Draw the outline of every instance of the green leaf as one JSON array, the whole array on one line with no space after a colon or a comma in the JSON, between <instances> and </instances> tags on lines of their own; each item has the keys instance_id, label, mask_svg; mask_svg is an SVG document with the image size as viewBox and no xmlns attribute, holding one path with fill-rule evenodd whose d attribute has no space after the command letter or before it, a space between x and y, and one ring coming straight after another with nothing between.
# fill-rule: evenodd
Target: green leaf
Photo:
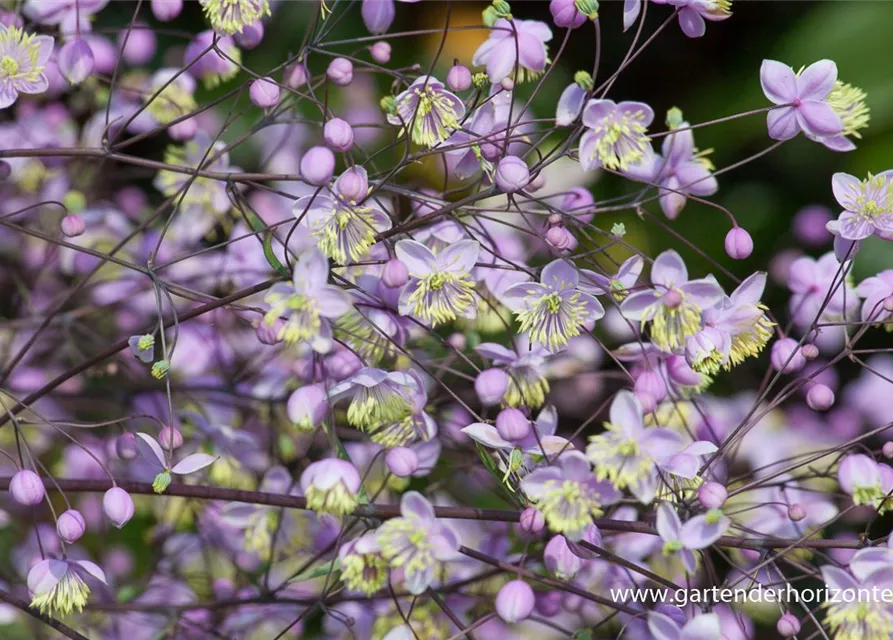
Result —
<instances>
[{"instance_id":1,"label":"green leaf","mask_svg":"<svg viewBox=\"0 0 893 640\"><path fill-rule=\"evenodd\" d=\"M340 571L340 559L337 558L316 568L309 569L292 579L291 582L301 582L328 575L330 572L333 573Z\"/></svg>"}]
</instances>

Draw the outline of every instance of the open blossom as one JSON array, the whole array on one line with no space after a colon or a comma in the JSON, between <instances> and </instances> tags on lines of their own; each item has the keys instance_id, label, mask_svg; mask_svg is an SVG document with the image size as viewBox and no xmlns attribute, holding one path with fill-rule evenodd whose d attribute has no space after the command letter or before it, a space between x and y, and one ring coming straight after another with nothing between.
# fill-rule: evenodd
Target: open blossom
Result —
<instances>
[{"instance_id":1,"label":"open blossom","mask_svg":"<svg viewBox=\"0 0 893 640\"><path fill-rule=\"evenodd\" d=\"M330 389L329 394L333 401L349 396L351 400L347 413L347 420L353 426L361 430L374 429L403 419L412 412L412 394L417 391L420 383L417 377L406 372L387 372L383 370L365 366L352 376Z\"/></svg>"},{"instance_id":2,"label":"open blossom","mask_svg":"<svg viewBox=\"0 0 893 640\"><path fill-rule=\"evenodd\" d=\"M703 36L706 31L706 21L716 22L728 19L731 15L732 0L651 0L657 4L667 4L676 8L678 12L678 22L685 35L691 38L697 38Z\"/></svg>"},{"instance_id":3,"label":"open blossom","mask_svg":"<svg viewBox=\"0 0 893 640\"><path fill-rule=\"evenodd\" d=\"M608 169L626 171L630 166L642 161L650 151L649 144L650 140L646 132L654 118L654 112L646 103L627 101L616 103L611 100L601 99L593 99L588 102L583 110L583 123L587 129L580 139L579 152L580 165L587 171L603 166Z\"/></svg>"},{"instance_id":4,"label":"open blossom","mask_svg":"<svg viewBox=\"0 0 893 640\"><path fill-rule=\"evenodd\" d=\"M817 260L807 256L800 257L791 264L788 276L788 285L793 293L789 305L791 316L798 325L807 327L818 318L828 321L845 317L859 305L858 298L848 282L841 278L841 266L833 253L828 253Z\"/></svg>"},{"instance_id":5,"label":"open blossom","mask_svg":"<svg viewBox=\"0 0 893 640\"><path fill-rule=\"evenodd\" d=\"M24 5L23 12L28 18L39 24L50 26L58 26L61 34L89 33L92 29L92 16L109 4L109 0L27 0Z\"/></svg>"},{"instance_id":6,"label":"open blossom","mask_svg":"<svg viewBox=\"0 0 893 640\"><path fill-rule=\"evenodd\" d=\"M91 591L84 578L90 576L105 584L106 580L105 574L95 563L85 560L75 561L44 559L33 566L28 574L27 581L29 590L32 595L31 606L48 615L69 615L74 612L80 613L86 604Z\"/></svg>"},{"instance_id":7,"label":"open blossom","mask_svg":"<svg viewBox=\"0 0 893 640\"><path fill-rule=\"evenodd\" d=\"M602 514L602 506L616 501L620 495L607 483L599 482L593 474L589 463L582 453L575 451L567 451L558 457L557 461L549 466L537 468L521 481L521 489L543 515L550 530L563 535L569 540L576 541L581 539L594 518Z\"/></svg>"},{"instance_id":8,"label":"open blossom","mask_svg":"<svg viewBox=\"0 0 893 640\"><path fill-rule=\"evenodd\" d=\"M614 276L606 276L587 269L580 269L581 276L579 286L581 290L597 295L610 295L618 302L622 302L636 284L644 266L644 261L641 256L635 255L622 262Z\"/></svg>"},{"instance_id":9,"label":"open blossom","mask_svg":"<svg viewBox=\"0 0 893 640\"><path fill-rule=\"evenodd\" d=\"M893 635L893 614L888 603L882 598L860 597L862 593L888 593L893 586L893 573L883 569L862 571L862 564L857 562L852 566L853 574L841 568L829 565L821 566L821 574L829 593L839 594L836 598L826 604L827 609L825 621L830 627L835 640L883 640Z\"/></svg>"},{"instance_id":10,"label":"open blossom","mask_svg":"<svg viewBox=\"0 0 893 640\"><path fill-rule=\"evenodd\" d=\"M861 316L863 321L886 325L888 332L893 326L893 269L887 269L874 276L865 279L856 288L857 295L863 299Z\"/></svg>"},{"instance_id":11,"label":"open blossom","mask_svg":"<svg viewBox=\"0 0 893 640\"><path fill-rule=\"evenodd\" d=\"M522 82L533 79L543 72L548 61L548 49L546 43L552 39L552 32L544 22L533 20L522 20L501 18L494 23L488 39L475 52L471 62L475 66L485 65L490 81L495 84L510 76L517 82Z\"/></svg>"},{"instance_id":12,"label":"open blossom","mask_svg":"<svg viewBox=\"0 0 893 640\"><path fill-rule=\"evenodd\" d=\"M687 122L681 121L676 128L684 130L671 133L665 137L662 146L662 155L648 153L642 161L629 167L624 173L631 178L659 186L660 206L666 216L671 220L676 218L685 205L689 194L701 197L713 195L718 189L718 183L711 173L713 166L704 153L700 153L695 149L693 132Z\"/></svg>"},{"instance_id":13,"label":"open blossom","mask_svg":"<svg viewBox=\"0 0 893 640\"><path fill-rule=\"evenodd\" d=\"M386 586L388 574L388 564L381 553L381 549L377 539L377 532L368 532L355 539L341 546L338 554L341 564L341 578L349 590L370 596Z\"/></svg>"},{"instance_id":14,"label":"open blossom","mask_svg":"<svg viewBox=\"0 0 893 640\"><path fill-rule=\"evenodd\" d=\"M473 240L463 240L451 245L435 254L423 244L414 240L401 240L396 243L395 249L398 259L406 265L411 278L401 291L399 305L401 315L413 315L433 327L460 317L473 318L477 315L474 301L474 283L471 273L479 254L479 244Z\"/></svg>"},{"instance_id":15,"label":"open blossom","mask_svg":"<svg viewBox=\"0 0 893 640\"><path fill-rule=\"evenodd\" d=\"M663 554L667 555L680 554L687 573L694 573L696 566L696 558L693 551L708 548L718 540L728 529L731 523L730 519L718 509L713 509L704 514L696 516L687 521L683 524L675 510L668 502L662 502L657 508L656 528L663 542Z\"/></svg>"},{"instance_id":16,"label":"open blossom","mask_svg":"<svg viewBox=\"0 0 893 640\"><path fill-rule=\"evenodd\" d=\"M328 284L329 263L319 249L314 248L301 254L294 268L292 284L278 283L272 286L264 300L271 307L263 319L270 327L280 319L285 320L276 337L290 344L306 341L317 353L327 353L332 347L332 329L330 321L346 313L352 308L349 295L341 288Z\"/></svg>"},{"instance_id":17,"label":"open blossom","mask_svg":"<svg viewBox=\"0 0 893 640\"><path fill-rule=\"evenodd\" d=\"M862 240L872 235L877 235L886 239L893 239L893 171L886 171L876 175L869 174L866 179L860 180L854 176L844 173L835 173L832 178L832 190L837 201L844 209L837 220L829 223L834 233L845 240L856 241Z\"/></svg>"},{"instance_id":18,"label":"open blossom","mask_svg":"<svg viewBox=\"0 0 893 640\"><path fill-rule=\"evenodd\" d=\"M252 25L271 13L268 0L200 0L203 10L213 29L223 35L231 35L242 32L244 28Z\"/></svg>"},{"instance_id":19,"label":"open blossom","mask_svg":"<svg viewBox=\"0 0 893 640\"><path fill-rule=\"evenodd\" d=\"M392 124L407 128L410 132L410 137L415 143L429 147L433 147L444 141L451 133L459 128L459 122L465 115L465 104L456 96L444 88L444 84L432 76L425 75L418 78L404 91L396 97L396 113L388 115L388 121Z\"/></svg>"},{"instance_id":20,"label":"open blossom","mask_svg":"<svg viewBox=\"0 0 893 640\"><path fill-rule=\"evenodd\" d=\"M29 94L40 94L48 89L48 80L43 72L53 51L54 39L48 36L29 34L21 28L0 24L0 109L4 109L15 103L20 93Z\"/></svg>"},{"instance_id":21,"label":"open blossom","mask_svg":"<svg viewBox=\"0 0 893 640\"><path fill-rule=\"evenodd\" d=\"M366 194L368 187L367 173L363 167L355 167L340 175L329 194L320 193L298 199L293 206L293 214L310 229L311 236L316 239L317 245L326 256L343 265L358 261L366 254L373 243L376 235L391 228L391 218L371 199L359 204L356 198L358 194Z\"/></svg>"},{"instance_id":22,"label":"open blossom","mask_svg":"<svg viewBox=\"0 0 893 640\"><path fill-rule=\"evenodd\" d=\"M411 491L402 496L400 504L401 517L389 520L378 528L377 541L383 555L392 569L402 569L407 590L416 595L423 593L435 580L442 563L455 559L460 545L459 536L451 526L437 520L432 504L418 492Z\"/></svg>"},{"instance_id":23,"label":"open blossom","mask_svg":"<svg viewBox=\"0 0 893 640\"><path fill-rule=\"evenodd\" d=\"M311 463L301 475L300 484L309 508L320 513L342 516L352 512L358 504L357 494L361 486L361 479L357 470L350 462L336 458L329 458Z\"/></svg>"},{"instance_id":24,"label":"open blossom","mask_svg":"<svg viewBox=\"0 0 893 640\"><path fill-rule=\"evenodd\" d=\"M164 68L155 72L148 81L143 97L146 102L146 112L154 118L157 123L167 124L191 113L197 109L197 104L193 96L196 89L195 79L188 73L182 73L178 70L173 68Z\"/></svg>"},{"instance_id":25,"label":"open blossom","mask_svg":"<svg viewBox=\"0 0 893 640\"><path fill-rule=\"evenodd\" d=\"M503 400L508 406L536 408L543 405L550 388L549 383L543 373L545 361L550 354L542 345L531 345L526 336L522 335L516 341L514 349L495 343L483 343L474 348L476 352L490 359L494 364L504 367L508 378L508 386Z\"/></svg>"},{"instance_id":26,"label":"open blossom","mask_svg":"<svg viewBox=\"0 0 893 640\"><path fill-rule=\"evenodd\" d=\"M890 510L893 506L887 497L893 489L893 468L885 464L880 464L870 457L864 454L851 454L841 460L838 470L838 480L843 491L852 497L853 503L857 505L866 504L874 506L881 513Z\"/></svg>"},{"instance_id":27,"label":"open blossom","mask_svg":"<svg viewBox=\"0 0 893 640\"><path fill-rule=\"evenodd\" d=\"M649 611L648 616L648 628L652 637L658 640L722 640L722 634L719 616L715 613L697 615L683 625L678 623L671 617L655 611Z\"/></svg>"},{"instance_id":28,"label":"open blossom","mask_svg":"<svg viewBox=\"0 0 893 640\"><path fill-rule=\"evenodd\" d=\"M654 261L651 277L654 288L630 294L622 303L620 309L622 314L629 319L641 321L643 325L649 324L651 338L658 347L668 352L683 347L687 339L695 335L701 328L701 315L703 311L717 304L724 296L722 289L712 277L689 281L687 268L678 253L669 249L660 254Z\"/></svg>"},{"instance_id":29,"label":"open blossom","mask_svg":"<svg viewBox=\"0 0 893 640\"><path fill-rule=\"evenodd\" d=\"M829 97L837 81L837 66L832 60L819 60L795 75L792 68L778 61L764 59L760 73L761 85L766 96L772 103L779 106L767 112L767 121L770 137L777 140L789 140L802 131L815 139L832 138L841 134L844 127L841 118L829 104Z\"/></svg>"},{"instance_id":30,"label":"open blossom","mask_svg":"<svg viewBox=\"0 0 893 640\"><path fill-rule=\"evenodd\" d=\"M502 300L515 314L520 323L520 331L527 334L531 343L540 344L552 352L562 349L570 339L579 335L581 326L595 321L604 316L604 308L594 297L579 288L579 272L574 266L559 258L545 266L541 272L541 283L522 283L512 286L503 293Z\"/></svg>"}]
</instances>

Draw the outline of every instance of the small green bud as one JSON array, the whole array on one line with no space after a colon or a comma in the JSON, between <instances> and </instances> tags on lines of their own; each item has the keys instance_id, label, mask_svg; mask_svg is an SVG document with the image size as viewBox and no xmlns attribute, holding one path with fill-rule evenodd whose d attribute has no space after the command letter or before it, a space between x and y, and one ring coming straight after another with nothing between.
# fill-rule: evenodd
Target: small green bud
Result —
<instances>
[{"instance_id":1,"label":"small green bud","mask_svg":"<svg viewBox=\"0 0 893 640\"><path fill-rule=\"evenodd\" d=\"M623 237L626 233L625 223L614 223L611 229L612 235L619 237Z\"/></svg>"},{"instance_id":2,"label":"small green bud","mask_svg":"<svg viewBox=\"0 0 893 640\"><path fill-rule=\"evenodd\" d=\"M141 336L138 341L137 346L140 351L148 351L154 348L154 344L155 340L153 334L146 334Z\"/></svg>"},{"instance_id":3,"label":"small green bud","mask_svg":"<svg viewBox=\"0 0 893 640\"><path fill-rule=\"evenodd\" d=\"M489 28L492 28L498 19L495 9L491 6L487 6L482 12L482 20L484 25Z\"/></svg>"},{"instance_id":4,"label":"small green bud","mask_svg":"<svg viewBox=\"0 0 893 640\"><path fill-rule=\"evenodd\" d=\"M389 115L396 113L397 106L396 99L392 96L384 96L380 101L380 106L383 112Z\"/></svg>"},{"instance_id":5,"label":"small green bud","mask_svg":"<svg viewBox=\"0 0 893 640\"><path fill-rule=\"evenodd\" d=\"M504 0L493 0L492 4L482 11L483 24L491 29L499 18L511 19L511 8L508 2Z\"/></svg>"},{"instance_id":6,"label":"small green bud","mask_svg":"<svg viewBox=\"0 0 893 640\"><path fill-rule=\"evenodd\" d=\"M723 513L721 509L712 509L707 512L706 517L706 522L709 524L716 524L723 517Z\"/></svg>"},{"instance_id":7,"label":"small green bud","mask_svg":"<svg viewBox=\"0 0 893 640\"><path fill-rule=\"evenodd\" d=\"M666 122L668 128L673 129L679 128L684 123L682 111L678 107L674 107L669 109L667 113Z\"/></svg>"},{"instance_id":8,"label":"small green bud","mask_svg":"<svg viewBox=\"0 0 893 640\"><path fill-rule=\"evenodd\" d=\"M155 362L152 366L151 371L151 375L155 378L160 380L164 378L167 374L170 368L170 362L165 359Z\"/></svg>"},{"instance_id":9,"label":"small green bud","mask_svg":"<svg viewBox=\"0 0 893 640\"><path fill-rule=\"evenodd\" d=\"M575 0L575 5L578 11L583 14L589 19L594 20L598 18L598 14L599 4L598 0Z\"/></svg>"},{"instance_id":10,"label":"small green bud","mask_svg":"<svg viewBox=\"0 0 893 640\"><path fill-rule=\"evenodd\" d=\"M70 213L77 214L81 213L86 207L86 198L82 192L74 190L70 190L63 197L63 204Z\"/></svg>"},{"instance_id":11,"label":"small green bud","mask_svg":"<svg viewBox=\"0 0 893 640\"><path fill-rule=\"evenodd\" d=\"M152 486L154 492L160 494L164 493L164 492L172 482L171 474L167 471L159 472L154 479Z\"/></svg>"},{"instance_id":12,"label":"small green bud","mask_svg":"<svg viewBox=\"0 0 893 640\"><path fill-rule=\"evenodd\" d=\"M592 90L594 87L594 82L592 76L587 72L582 70L575 73L574 78L574 82L582 89L588 91Z\"/></svg>"}]
</instances>

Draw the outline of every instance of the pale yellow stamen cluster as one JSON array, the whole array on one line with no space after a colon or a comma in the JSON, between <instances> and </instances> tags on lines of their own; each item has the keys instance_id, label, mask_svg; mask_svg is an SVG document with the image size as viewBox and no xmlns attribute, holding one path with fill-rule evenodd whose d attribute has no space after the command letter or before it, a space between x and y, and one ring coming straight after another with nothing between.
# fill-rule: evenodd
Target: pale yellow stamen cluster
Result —
<instances>
[{"instance_id":1,"label":"pale yellow stamen cluster","mask_svg":"<svg viewBox=\"0 0 893 640\"><path fill-rule=\"evenodd\" d=\"M46 615L53 615L58 614L69 615L73 612L81 612L86 603L91 591L83 579L73 571L67 571L51 590L33 597L30 605Z\"/></svg>"},{"instance_id":2,"label":"pale yellow stamen cluster","mask_svg":"<svg viewBox=\"0 0 893 640\"><path fill-rule=\"evenodd\" d=\"M338 204L334 207L324 223L313 228L311 235L317 240L317 245L325 255L340 264L345 264L358 261L365 255L369 247L373 244L375 236L374 216L372 207L356 206L346 206Z\"/></svg>"},{"instance_id":3,"label":"pale yellow stamen cluster","mask_svg":"<svg viewBox=\"0 0 893 640\"><path fill-rule=\"evenodd\" d=\"M430 323L432 327L455 319L474 303L474 282L468 273L441 272L433 272L420 279L416 290L410 295L408 302L413 308L413 313L422 320Z\"/></svg>"},{"instance_id":4,"label":"pale yellow stamen cluster","mask_svg":"<svg viewBox=\"0 0 893 640\"><path fill-rule=\"evenodd\" d=\"M608 169L625 171L629 166L638 162L644 157L650 143L650 139L646 134L647 128L643 123L645 119L645 112L640 110L632 114L624 113L608 115L593 129L599 136L593 151L594 158L597 158L600 164Z\"/></svg>"},{"instance_id":5,"label":"pale yellow stamen cluster","mask_svg":"<svg viewBox=\"0 0 893 640\"><path fill-rule=\"evenodd\" d=\"M252 25L266 15L271 14L268 0L204 0L203 4L205 14L215 31L222 34L231 35L242 32L244 27Z\"/></svg>"},{"instance_id":6,"label":"pale yellow stamen cluster","mask_svg":"<svg viewBox=\"0 0 893 640\"><path fill-rule=\"evenodd\" d=\"M0 33L0 49L7 51L19 51L23 53L22 57L27 59L28 64L23 67L20 60L10 55L3 55L0 59L0 79L17 80L30 83L38 81L43 70L44 66L39 66L40 48L34 41L36 34L28 34L23 29L10 26Z\"/></svg>"},{"instance_id":7,"label":"pale yellow stamen cluster","mask_svg":"<svg viewBox=\"0 0 893 640\"><path fill-rule=\"evenodd\" d=\"M619 427L605 422L606 432L592 437L586 451L587 458L593 463L596 478L601 481L606 479L612 483L616 488L621 490L634 485L650 474L654 463L650 456L641 454L638 443L624 435Z\"/></svg>"},{"instance_id":8,"label":"pale yellow stamen cluster","mask_svg":"<svg viewBox=\"0 0 893 640\"><path fill-rule=\"evenodd\" d=\"M868 127L870 119L870 110L865 102L867 95L861 88L837 81L827 100L828 104L842 120L843 126L843 135L861 138L860 130Z\"/></svg>"},{"instance_id":9,"label":"pale yellow stamen cluster","mask_svg":"<svg viewBox=\"0 0 893 640\"><path fill-rule=\"evenodd\" d=\"M528 333L531 342L539 343L552 350L560 349L572 338L580 335L580 327L586 316L586 304L578 291L562 298L558 292L551 292L529 302L527 307L515 313L520 324L520 331Z\"/></svg>"},{"instance_id":10,"label":"pale yellow stamen cluster","mask_svg":"<svg viewBox=\"0 0 893 640\"><path fill-rule=\"evenodd\" d=\"M602 515L601 505L578 482L570 480L557 481L549 480L544 485L544 490L541 498L537 501L536 506L543 514L549 529L556 533L565 534L571 534L581 531L591 522L593 518Z\"/></svg>"},{"instance_id":11,"label":"pale yellow stamen cluster","mask_svg":"<svg viewBox=\"0 0 893 640\"><path fill-rule=\"evenodd\" d=\"M315 512L341 516L351 513L358 506L358 500L355 494L348 489L343 483L339 482L333 488L324 490L311 485L305 492L307 507Z\"/></svg>"}]
</instances>

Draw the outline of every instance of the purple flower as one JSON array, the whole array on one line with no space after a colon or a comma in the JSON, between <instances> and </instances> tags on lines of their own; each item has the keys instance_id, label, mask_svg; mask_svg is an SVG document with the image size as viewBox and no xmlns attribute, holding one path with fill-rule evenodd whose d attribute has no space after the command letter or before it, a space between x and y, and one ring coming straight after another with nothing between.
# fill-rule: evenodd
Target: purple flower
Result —
<instances>
[{"instance_id":1,"label":"purple flower","mask_svg":"<svg viewBox=\"0 0 893 640\"><path fill-rule=\"evenodd\" d=\"M285 321L277 337L289 344L306 341L317 353L326 353L332 348L332 329L329 321L348 312L352 307L349 295L341 288L328 284L329 266L327 259L319 249L314 248L300 255L294 269L292 285L277 283L266 293L265 302L271 306L263 320L270 326L282 317Z\"/></svg>"},{"instance_id":2,"label":"purple flower","mask_svg":"<svg viewBox=\"0 0 893 640\"><path fill-rule=\"evenodd\" d=\"M27 0L23 12L28 18L42 25L54 26L58 25L60 32L65 35L91 32L92 26L91 17L102 9L108 4L109 0Z\"/></svg>"},{"instance_id":3,"label":"purple flower","mask_svg":"<svg viewBox=\"0 0 893 640\"><path fill-rule=\"evenodd\" d=\"M651 0L657 4L668 4L677 8L679 25L684 33L691 38L702 37L706 31L706 25L705 20L714 22L728 19L732 15L730 11L732 0Z\"/></svg>"},{"instance_id":4,"label":"purple flower","mask_svg":"<svg viewBox=\"0 0 893 640\"><path fill-rule=\"evenodd\" d=\"M412 491L403 495L400 505L401 517L392 519L381 525L377 531L377 541L383 555L393 569L402 569L407 590L414 595L419 595L434 583L436 574L443 563L452 560L456 557L460 544L459 536L451 526L436 519L432 505L422 494Z\"/></svg>"},{"instance_id":5,"label":"purple flower","mask_svg":"<svg viewBox=\"0 0 893 640\"><path fill-rule=\"evenodd\" d=\"M133 517L135 507L132 499L128 492L118 487L112 487L103 495L103 510L110 522L116 527L120 529Z\"/></svg>"},{"instance_id":6,"label":"purple flower","mask_svg":"<svg viewBox=\"0 0 893 640\"><path fill-rule=\"evenodd\" d=\"M857 295L863 299L861 315L863 322L869 322L888 325L893 319L893 269L887 269L874 276L865 279L856 288Z\"/></svg>"},{"instance_id":7,"label":"purple flower","mask_svg":"<svg viewBox=\"0 0 893 640\"><path fill-rule=\"evenodd\" d=\"M839 466L837 476L842 490L853 498L853 503L857 505L866 504L873 505L881 514L893 507L886 497L893 489L893 470L887 465L878 464L874 459L864 454L851 454L842 459Z\"/></svg>"},{"instance_id":8,"label":"purple flower","mask_svg":"<svg viewBox=\"0 0 893 640\"><path fill-rule=\"evenodd\" d=\"M649 144L650 140L646 133L648 127L654 119L654 111L647 105L640 102L625 101L618 104L611 100L593 99L588 102L583 110L583 123L587 129L580 139L579 152L579 161L584 170L592 170L599 167L610 169L625 171L631 166L640 162L651 152Z\"/></svg>"},{"instance_id":9,"label":"purple flower","mask_svg":"<svg viewBox=\"0 0 893 640\"><path fill-rule=\"evenodd\" d=\"M459 128L459 122L465 115L465 104L456 96L445 89L443 83L432 76L425 75L418 78L404 91L396 97L396 113L388 115L388 121L392 124L408 128L413 142L429 147L435 147L449 137L451 133Z\"/></svg>"},{"instance_id":10,"label":"purple flower","mask_svg":"<svg viewBox=\"0 0 893 640\"><path fill-rule=\"evenodd\" d=\"M521 481L521 488L525 494L543 514L551 531L564 535L569 541L581 540L593 518L602 515L602 505L614 503L620 496L610 484L598 481L592 472L589 462L579 451L567 451L560 456L554 464L534 470Z\"/></svg>"},{"instance_id":11,"label":"purple flower","mask_svg":"<svg viewBox=\"0 0 893 640\"><path fill-rule=\"evenodd\" d=\"M497 84L507 77L512 77L518 83L534 79L543 72L548 61L548 49L546 43L552 39L552 32L544 22L533 20L523 20L500 18L493 26L488 39L476 50L472 59L472 65L477 66L485 65L491 83ZM514 73L517 64L517 74Z\"/></svg>"},{"instance_id":12,"label":"purple flower","mask_svg":"<svg viewBox=\"0 0 893 640\"><path fill-rule=\"evenodd\" d=\"M218 39L213 30L207 30L199 33L187 46L184 53L184 61L188 68L188 73L203 81L206 87L213 88L237 75L240 69L237 63L241 63L241 53L234 41L229 35Z\"/></svg>"},{"instance_id":13,"label":"purple flower","mask_svg":"<svg viewBox=\"0 0 893 640\"><path fill-rule=\"evenodd\" d=\"M43 73L53 51L54 39L48 36L29 34L17 27L8 27L0 23L0 109L5 109L15 103L20 93L29 94L39 94L45 92L49 85L47 77Z\"/></svg>"},{"instance_id":14,"label":"purple flower","mask_svg":"<svg viewBox=\"0 0 893 640\"><path fill-rule=\"evenodd\" d=\"M582 277L579 284L581 290L597 295L610 295L618 302L622 302L636 284L644 266L644 259L640 256L636 255L629 258L622 263L614 276L609 277L586 269L580 271Z\"/></svg>"},{"instance_id":15,"label":"purple flower","mask_svg":"<svg viewBox=\"0 0 893 640\"><path fill-rule=\"evenodd\" d=\"M770 137L777 140L787 140L793 138L801 131L814 138L835 137L843 132L843 124L840 117L827 102L837 80L837 65L831 60L819 60L796 75L791 67L775 60L764 60L760 72L761 85L767 98L779 107L768 111L767 120Z\"/></svg>"},{"instance_id":16,"label":"purple flower","mask_svg":"<svg viewBox=\"0 0 893 640\"><path fill-rule=\"evenodd\" d=\"M698 615L693 618L683 625L679 624L669 616L651 610L648 614L648 628L654 640L721 640L722 636L719 616L715 613Z\"/></svg>"},{"instance_id":17,"label":"purple flower","mask_svg":"<svg viewBox=\"0 0 893 640\"><path fill-rule=\"evenodd\" d=\"M534 408L542 406L549 391L549 384L542 372L545 361L550 354L542 345L531 345L526 336L522 335L516 342L514 350L495 343L483 343L475 347L475 351L491 360L496 364L505 367L509 380L504 400L509 406L518 407L523 406Z\"/></svg>"},{"instance_id":18,"label":"purple flower","mask_svg":"<svg viewBox=\"0 0 893 640\"><path fill-rule=\"evenodd\" d=\"M347 412L348 423L361 430L378 428L401 420L412 413L412 400L419 387L419 379L407 372L390 372L365 366L354 375L329 390L329 396L335 401L350 394L351 402Z\"/></svg>"},{"instance_id":19,"label":"purple flower","mask_svg":"<svg viewBox=\"0 0 893 640\"><path fill-rule=\"evenodd\" d=\"M663 542L663 551L665 555L680 553L687 573L694 573L696 566L696 559L692 551L707 548L717 541L729 527L732 522L716 508L704 514L692 518L683 524L675 510L668 502L662 502L657 508L656 528Z\"/></svg>"},{"instance_id":20,"label":"purple flower","mask_svg":"<svg viewBox=\"0 0 893 640\"><path fill-rule=\"evenodd\" d=\"M661 253L654 261L651 277L654 288L630 294L621 304L621 313L629 319L649 323L651 339L663 351L673 351L683 347L687 339L695 335L701 328L701 315L704 310L712 307L723 299L725 293L712 277L689 281L686 267L679 254L672 250L668 250Z\"/></svg>"},{"instance_id":21,"label":"purple flower","mask_svg":"<svg viewBox=\"0 0 893 640\"><path fill-rule=\"evenodd\" d=\"M521 324L520 330L527 335L532 344L540 344L552 352L561 350L571 338L578 336L582 325L593 322L604 316L604 307L592 296L579 288L579 271L568 262L558 259L543 267L540 283L522 283L512 286L503 293L502 300L516 315Z\"/></svg>"},{"instance_id":22,"label":"purple flower","mask_svg":"<svg viewBox=\"0 0 893 640\"><path fill-rule=\"evenodd\" d=\"M662 146L663 155L648 153L645 159L628 167L625 174L631 178L659 186L660 202L661 209L669 219L675 219L684 207L689 194L701 197L713 195L718 189L718 183L711 173L713 166L704 153L698 153L694 146L694 137L688 123L683 121L676 127L684 130L671 133L665 137Z\"/></svg>"},{"instance_id":23,"label":"purple flower","mask_svg":"<svg viewBox=\"0 0 893 640\"><path fill-rule=\"evenodd\" d=\"M105 574L95 563L85 560L75 561L44 559L33 566L28 573L27 581L29 590L32 595L31 606L46 614L54 615L56 614L69 615L74 612L80 613L85 605L90 594L90 589L85 580L88 575L106 584Z\"/></svg>"},{"instance_id":24,"label":"purple flower","mask_svg":"<svg viewBox=\"0 0 893 640\"><path fill-rule=\"evenodd\" d=\"M837 201L844 209L837 220L829 224L829 230L844 240L859 241L875 234L886 239L893 239L893 171L886 171L874 176L870 175L864 180L860 180L853 176L845 173L835 173L832 178L832 190Z\"/></svg>"},{"instance_id":25,"label":"purple flower","mask_svg":"<svg viewBox=\"0 0 893 640\"><path fill-rule=\"evenodd\" d=\"M63 45L58 54L58 62L60 70L70 84L79 84L92 74L95 64L93 51L87 41L81 38L76 38Z\"/></svg>"},{"instance_id":26,"label":"purple flower","mask_svg":"<svg viewBox=\"0 0 893 640\"><path fill-rule=\"evenodd\" d=\"M556 455L565 450L573 447L566 438L555 435L558 423L558 415L554 406L549 405L542 409L533 424L533 428L522 438L509 440L502 435L496 426L484 423L474 423L462 429L463 433L486 447L499 450L510 451L515 448L520 448L523 453L530 455ZM507 409L503 411L519 411L516 409Z\"/></svg>"},{"instance_id":27,"label":"purple flower","mask_svg":"<svg viewBox=\"0 0 893 640\"><path fill-rule=\"evenodd\" d=\"M145 461L152 467L156 474L153 484L153 490L160 495L171 484L171 474L186 475L199 471L209 466L218 459L214 456L204 453L194 453L186 456L174 465L170 459L171 450L164 451L159 442L151 436L145 433L136 433L137 439L137 445ZM109 517L123 520L122 525L127 521L122 519L129 508L121 495L112 493L114 511Z\"/></svg>"},{"instance_id":28,"label":"purple flower","mask_svg":"<svg viewBox=\"0 0 893 640\"><path fill-rule=\"evenodd\" d=\"M243 29L252 25L271 13L269 4L269 0L200 0L203 10L213 29L222 35L227 36L243 32Z\"/></svg>"},{"instance_id":29,"label":"purple flower","mask_svg":"<svg viewBox=\"0 0 893 640\"><path fill-rule=\"evenodd\" d=\"M319 513L342 516L352 512L358 504L357 494L361 487L361 479L357 470L350 462L337 458L328 458L309 464L300 477L300 487L307 501L307 507Z\"/></svg>"},{"instance_id":30,"label":"purple flower","mask_svg":"<svg viewBox=\"0 0 893 640\"><path fill-rule=\"evenodd\" d=\"M830 321L848 316L859 304L858 298L848 283L842 278L841 267L833 253L827 253L818 260L805 256L797 259L791 265L788 276L788 285L793 293L789 305L791 316L798 325L805 327L820 319Z\"/></svg>"}]
</instances>

